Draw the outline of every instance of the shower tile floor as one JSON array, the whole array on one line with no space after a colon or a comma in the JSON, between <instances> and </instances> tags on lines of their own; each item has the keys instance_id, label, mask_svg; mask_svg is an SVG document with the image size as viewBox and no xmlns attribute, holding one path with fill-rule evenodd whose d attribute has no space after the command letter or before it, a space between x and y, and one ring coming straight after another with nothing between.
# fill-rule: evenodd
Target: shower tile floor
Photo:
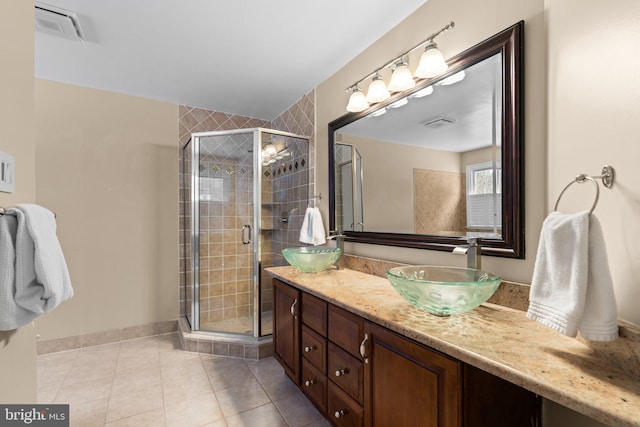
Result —
<instances>
[{"instance_id":1,"label":"shower tile floor","mask_svg":"<svg viewBox=\"0 0 640 427\"><path fill-rule=\"evenodd\" d=\"M247 316L245 317L241 317L213 322L200 323L200 331L229 332L247 334L251 334L253 330L253 317ZM262 327L262 335L268 335L272 334L273 326L273 318L271 310L262 313L261 321Z\"/></svg>"},{"instance_id":2,"label":"shower tile floor","mask_svg":"<svg viewBox=\"0 0 640 427\"><path fill-rule=\"evenodd\" d=\"M257 361L220 357L181 351L177 333L37 356L38 403L53 403L70 404L70 426L122 426L143 427L147 426L276 427L329 426L329 424L284 373L273 357Z\"/></svg>"}]
</instances>

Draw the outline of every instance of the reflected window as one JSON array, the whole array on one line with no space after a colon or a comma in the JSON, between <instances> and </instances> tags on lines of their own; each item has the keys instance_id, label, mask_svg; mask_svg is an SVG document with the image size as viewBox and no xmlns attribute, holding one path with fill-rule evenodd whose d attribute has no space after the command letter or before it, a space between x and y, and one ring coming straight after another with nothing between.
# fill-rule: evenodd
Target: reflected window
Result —
<instances>
[{"instance_id":1,"label":"reflected window","mask_svg":"<svg viewBox=\"0 0 640 427\"><path fill-rule=\"evenodd\" d=\"M477 229L481 230L494 229L499 229L502 225L502 200L501 195L502 181L501 183L502 172L500 164L492 162L484 162L468 165L466 168L466 185L467 193L466 197L467 211L467 229Z\"/></svg>"}]
</instances>

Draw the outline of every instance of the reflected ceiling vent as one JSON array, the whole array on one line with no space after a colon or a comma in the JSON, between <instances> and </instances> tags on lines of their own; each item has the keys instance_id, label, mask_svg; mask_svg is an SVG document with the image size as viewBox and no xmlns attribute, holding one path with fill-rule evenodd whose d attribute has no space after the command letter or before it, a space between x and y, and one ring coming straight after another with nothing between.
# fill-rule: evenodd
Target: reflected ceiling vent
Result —
<instances>
[{"instance_id":1,"label":"reflected ceiling vent","mask_svg":"<svg viewBox=\"0 0 640 427\"><path fill-rule=\"evenodd\" d=\"M431 119L423 123L424 126L433 129L437 129L446 126L450 125L456 122L456 120L451 118L445 117L439 117L437 118Z\"/></svg>"},{"instance_id":2,"label":"reflected ceiling vent","mask_svg":"<svg viewBox=\"0 0 640 427\"><path fill-rule=\"evenodd\" d=\"M44 33L75 41L85 41L84 33L81 28L76 14L67 10L44 4L39 3L35 3L35 30Z\"/></svg>"}]
</instances>

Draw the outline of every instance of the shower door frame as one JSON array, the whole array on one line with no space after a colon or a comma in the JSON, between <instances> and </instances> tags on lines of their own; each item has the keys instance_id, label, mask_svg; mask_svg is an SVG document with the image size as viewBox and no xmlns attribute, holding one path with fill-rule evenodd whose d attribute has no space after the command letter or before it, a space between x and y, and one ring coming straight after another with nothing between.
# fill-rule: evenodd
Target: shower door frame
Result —
<instances>
[{"instance_id":1,"label":"shower door frame","mask_svg":"<svg viewBox=\"0 0 640 427\"><path fill-rule=\"evenodd\" d=\"M252 311L253 321L253 330L251 336L255 339L270 338L272 334L262 336L261 319L262 315L261 304L261 293L260 272L261 261L260 239L261 239L262 185L261 135L264 133L306 140L310 145L311 137L267 128L258 127L252 128L201 132L191 133L192 148L191 153L191 169L190 173L191 187L190 225L191 241L191 282L184 285L192 287L191 320L185 310L185 315L193 331L210 335L241 340L251 335L246 334L224 331L200 331L200 324L200 175L199 171L200 159L200 138L249 133L253 134L253 199L252 264L253 307Z\"/></svg>"}]
</instances>

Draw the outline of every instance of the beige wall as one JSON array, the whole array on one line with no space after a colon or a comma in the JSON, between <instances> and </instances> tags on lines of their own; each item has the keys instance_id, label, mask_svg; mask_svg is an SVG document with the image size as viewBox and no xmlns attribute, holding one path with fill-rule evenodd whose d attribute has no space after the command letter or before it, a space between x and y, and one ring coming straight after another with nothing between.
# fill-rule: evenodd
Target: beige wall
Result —
<instances>
[{"instance_id":1,"label":"beige wall","mask_svg":"<svg viewBox=\"0 0 640 427\"><path fill-rule=\"evenodd\" d=\"M0 71L0 150L14 156L16 163L15 190L14 194L0 193L0 207L35 201L35 151L34 128L34 60L33 3L20 1L2 0L0 3L4 16L11 16L0 27L0 56L2 63ZM0 332L0 403L36 403L36 356L35 333L32 325L26 325L16 331Z\"/></svg>"},{"instance_id":2,"label":"beige wall","mask_svg":"<svg viewBox=\"0 0 640 427\"><path fill-rule=\"evenodd\" d=\"M515 2L506 0L484 0L480 2L471 0L431 0L323 83L317 89L317 190L327 194L327 123L344 114L348 96L345 90L347 86L418 42L450 21L455 21L455 28L439 37L438 41L445 57L451 57L521 20L525 20L525 122L526 248L526 260L515 260L487 257L483 261L484 268L497 272L507 279L527 282L531 279L539 232L546 211L544 206L545 160L545 110L546 106L545 79L545 37L543 0L524 0ZM350 253L408 263L429 263L439 265L464 265L464 260L444 252L430 251L357 244L347 244L346 251ZM417 66L417 56L410 62L413 67ZM323 214L328 215L325 204Z\"/></svg>"},{"instance_id":3,"label":"beige wall","mask_svg":"<svg viewBox=\"0 0 640 427\"><path fill-rule=\"evenodd\" d=\"M593 1L567 0L545 0L548 35L548 181L547 208L552 209L559 191L578 173L600 174L601 167L608 163L616 169L616 183L611 190L602 188L598 205L595 213L602 222L620 317L635 324L640 324L640 311L637 304L640 299L640 244L640 169L638 165L640 150L638 139L640 132L640 80L636 77L640 66L640 57L637 53L640 36L640 2L633 0L616 0L615 5ZM591 208L595 190L586 185L574 189L575 184L558 209L568 211L575 211ZM577 20L574 13L579 7L580 16Z\"/></svg>"},{"instance_id":4,"label":"beige wall","mask_svg":"<svg viewBox=\"0 0 640 427\"><path fill-rule=\"evenodd\" d=\"M38 332L44 340L177 319L178 315L178 151L176 145L178 138L178 107L172 104L37 79L35 84L36 114L36 200L57 214L58 234L70 270L75 296L38 322Z\"/></svg>"}]
</instances>

